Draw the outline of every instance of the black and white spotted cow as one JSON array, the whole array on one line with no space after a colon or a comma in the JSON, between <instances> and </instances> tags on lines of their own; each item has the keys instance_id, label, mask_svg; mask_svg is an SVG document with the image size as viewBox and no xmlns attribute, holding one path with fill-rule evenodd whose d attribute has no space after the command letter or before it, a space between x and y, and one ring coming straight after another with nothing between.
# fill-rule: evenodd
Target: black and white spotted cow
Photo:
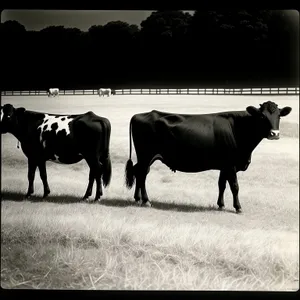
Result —
<instances>
[{"instance_id":1,"label":"black and white spotted cow","mask_svg":"<svg viewBox=\"0 0 300 300\"><path fill-rule=\"evenodd\" d=\"M57 88L51 88L47 91L48 97L53 96L53 97L58 96L59 96L59 89Z\"/></svg>"},{"instance_id":2,"label":"black and white spotted cow","mask_svg":"<svg viewBox=\"0 0 300 300\"><path fill-rule=\"evenodd\" d=\"M82 114L72 115L60 115L50 114L27 110L24 107L16 108L9 104L5 104L1 109L1 134L7 133L11 133L20 141L22 149L28 160L28 178L29 184L27 193L25 198L29 198L33 194L34 190L33 186L34 182L36 168L39 167L40 175L44 188L44 199L50 192L47 179L46 164L48 160L64 164L73 164L85 159L90 169L88 186L83 199L87 201L90 195L91 197L94 181L96 181L96 192L95 201L100 199L103 193L102 191L101 178L105 188L109 185L111 177L111 162L109 152L109 147L111 130L111 126L110 122L107 118L98 116L91 111Z\"/></svg>"}]
</instances>

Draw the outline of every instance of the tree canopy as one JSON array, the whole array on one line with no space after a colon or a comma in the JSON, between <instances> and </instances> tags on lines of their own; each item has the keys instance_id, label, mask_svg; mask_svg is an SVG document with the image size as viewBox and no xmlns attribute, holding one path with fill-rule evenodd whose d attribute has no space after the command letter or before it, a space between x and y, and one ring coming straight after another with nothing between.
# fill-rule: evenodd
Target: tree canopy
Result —
<instances>
[{"instance_id":1,"label":"tree canopy","mask_svg":"<svg viewBox=\"0 0 300 300\"><path fill-rule=\"evenodd\" d=\"M121 21L111 21L104 25L93 25L85 33L77 28L66 28L62 26L50 26L38 31L27 31L24 26L16 21L7 21L0 24L2 47L4 52L2 69L5 75L2 81L2 89L40 89L56 86L62 88L91 88L101 86L121 87L184 86L194 87L209 86L221 87L230 84L234 86L293 86L298 85L299 75L299 19L292 19L286 11L252 10L239 9L241 10L198 10L192 15L179 10L154 12L138 26Z\"/></svg>"}]
</instances>

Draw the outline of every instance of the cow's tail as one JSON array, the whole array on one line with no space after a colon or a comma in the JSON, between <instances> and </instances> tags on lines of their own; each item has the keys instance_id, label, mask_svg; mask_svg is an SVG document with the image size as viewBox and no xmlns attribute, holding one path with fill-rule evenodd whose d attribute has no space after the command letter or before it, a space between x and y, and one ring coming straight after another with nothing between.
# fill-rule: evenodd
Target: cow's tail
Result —
<instances>
[{"instance_id":1,"label":"cow's tail","mask_svg":"<svg viewBox=\"0 0 300 300\"><path fill-rule=\"evenodd\" d=\"M125 179L126 185L128 189L131 189L134 183L135 179L134 169L133 164L131 157L132 153L132 120L131 118L129 129L129 141L130 139L129 145L130 149L129 154L129 158L126 164L125 173Z\"/></svg>"},{"instance_id":2,"label":"cow's tail","mask_svg":"<svg viewBox=\"0 0 300 300\"><path fill-rule=\"evenodd\" d=\"M104 123L107 127L105 131L104 129L105 135L105 147L107 147L107 152L105 159L103 161L103 172L102 179L104 187L106 187L110 184L112 172L112 168L109 150L108 149L109 149L111 129L110 123L106 124L104 121Z\"/></svg>"}]
</instances>

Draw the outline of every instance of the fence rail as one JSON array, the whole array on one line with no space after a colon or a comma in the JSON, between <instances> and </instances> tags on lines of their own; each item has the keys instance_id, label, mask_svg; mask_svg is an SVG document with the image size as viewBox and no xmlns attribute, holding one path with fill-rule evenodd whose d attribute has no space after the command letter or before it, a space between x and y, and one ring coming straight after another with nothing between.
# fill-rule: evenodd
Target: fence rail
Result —
<instances>
[{"instance_id":1,"label":"fence rail","mask_svg":"<svg viewBox=\"0 0 300 300\"><path fill-rule=\"evenodd\" d=\"M226 88L196 88L174 89L165 88L143 89L116 89L115 91L116 95L183 95L299 95L299 87L280 87L276 88L234 88L230 89ZM23 91L1 91L1 96L38 96L47 95L47 91L42 91L25 90ZM98 90L94 89L88 90L80 89L82 90L60 90L60 95L98 95Z\"/></svg>"}]
</instances>

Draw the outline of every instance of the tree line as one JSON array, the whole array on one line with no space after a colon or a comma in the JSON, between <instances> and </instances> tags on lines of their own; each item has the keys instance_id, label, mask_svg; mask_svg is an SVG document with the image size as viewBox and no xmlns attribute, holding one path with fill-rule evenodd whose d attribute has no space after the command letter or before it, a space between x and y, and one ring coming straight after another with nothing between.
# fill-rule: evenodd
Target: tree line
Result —
<instances>
[{"instance_id":1,"label":"tree line","mask_svg":"<svg viewBox=\"0 0 300 300\"><path fill-rule=\"evenodd\" d=\"M2 89L45 89L51 87L57 87L64 89L110 87L114 88L163 87L190 87L283 86L299 86L299 25L285 11L253 10L232 10L196 11L193 15L179 11L155 11L138 26L121 21L113 21L103 25L93 25L86 32L76 28L66 28L62 26L50 26L38 31L30 31L16 21L7 21L1 24L2 58Z\"/></svg>"}]
</instances>

